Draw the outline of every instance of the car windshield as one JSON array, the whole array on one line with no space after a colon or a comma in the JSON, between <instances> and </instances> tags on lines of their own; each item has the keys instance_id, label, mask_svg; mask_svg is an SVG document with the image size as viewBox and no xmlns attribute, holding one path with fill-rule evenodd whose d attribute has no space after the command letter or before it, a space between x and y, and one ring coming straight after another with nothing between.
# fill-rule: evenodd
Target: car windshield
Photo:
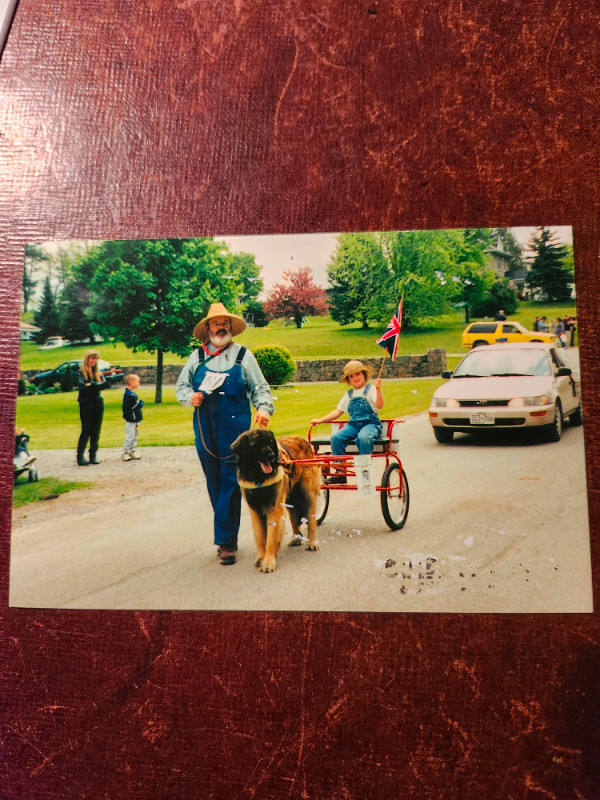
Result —
<instances>
[{"instance_id":1,"label":"car windshield","mask_svg":"<svg viewBox=\"0 0 600 800\"><path fill-rule=\"evenodd\" d=\"M493 350L482 348L468 354L459 365L454 373L452 378L503 376L550 376L552 372L550 361L546 353L537 349Z\"/></svg>"}]
</instances>

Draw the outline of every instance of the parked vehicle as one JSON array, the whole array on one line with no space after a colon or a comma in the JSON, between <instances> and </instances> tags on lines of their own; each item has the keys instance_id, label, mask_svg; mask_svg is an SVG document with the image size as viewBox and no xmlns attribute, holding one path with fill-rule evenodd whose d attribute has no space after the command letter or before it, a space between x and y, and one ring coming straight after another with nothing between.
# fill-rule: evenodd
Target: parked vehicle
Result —
<instances>
[{"instance_id":1,"label":"parked vehicle","mask_svg":"<svg viewBox=\"0 0 600 800\"><path fill-rule=\"evenodd\" d=\"M540 342L553 343L557 340L554 334L527 330L519 322L503 321L486 321L484 322L472 322L465 329L462 335L462 345L468 348L505 342Z\"/></svg>"},{"instance_id":2,"label":"parked vehicle","mask_svg":"<svg viewBox=\"0 0 600 800\"><path fill-rule=\"evenodd\" d=\"M564 418L568 417L571 425L582 425L582 413L579 375L573 371L560 347L541 343L499 344L475 348L462 359L455 371L441 373L449 381L435 390L429 410L429 418L436 440L443 443L451 442L455 432L469 433L526 428L544 429L550 441L558 441L561 437Z\"/></svg>"},{"instance_id":3,"label":"parked vehicle","mask_svg":"<svg viewBox=\"0 0 600 800\"><path fill-rule=\"evenodd\" d=\"M45 389L61 383L67 369L71 369L75 373L80 369L81 363L78 359L64 362L54 369L41 372L32 377L31 381L36 387ZM116 383L124 380L124 374L122 369L118 366L113 366L107 360L99 359L98 364L99 368L110 388Z\"/></svg>"},{"instance_id":4,"label":"parked vehicle","mask_svg":"<svg viewBox=\"0 0 600 800\"><path fill-rule=\"evenodd\" d=\"M65 346L71 344L70 341L60 336L54 336L47 339L44 345L37 349L42 350L52 349Z\"/></svg>"}]
</instances>

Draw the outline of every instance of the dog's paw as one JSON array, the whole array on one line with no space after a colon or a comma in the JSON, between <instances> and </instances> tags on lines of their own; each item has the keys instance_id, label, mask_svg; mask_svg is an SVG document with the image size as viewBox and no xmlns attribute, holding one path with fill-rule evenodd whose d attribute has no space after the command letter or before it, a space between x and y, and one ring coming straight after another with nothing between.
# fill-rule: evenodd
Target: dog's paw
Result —
<instances>
[{"instance_id":1,"label":"dog's paw","mask_svg":"<svg viewBox=\"0 0 600 800\"><path fill-rule=\"evenodd\" d=\"M261 567L262 563L262 558L256 558L254 565L256 567Z\"/></svg>"},{"instance_id":2,"label":"dog's paw","mask_svg":"<svg viewBox=\"0 0 600 800\"><path fill-rule=\"evenodd\" d=\"M315 541L316 542L308 542L306 548L307 550L312 551L316 551L320 549L319 547L319 543Z\"/></svg>"},{"instance_id":3,"label":"dog's paw","mask_svg":"<svg viewBox=\"0 0 600 800\"><path fill-rule=\"evenodd\" d=\"M300 535L293 535L289 543L290 548L291 547L297 547L301 545L302 541L302 536Z\"/></svg>"},{"instance_id":4,"label":"dog's paw","mask_svg":"<svg viewBox=\"0 0 600 800\"><path fill-rule=\"evenodd\" d=\"M267 573L274 572L276 568L276 558L269 558L267 555L262 561L260 568L260 572Z\"/></svg>"}]
</instances>

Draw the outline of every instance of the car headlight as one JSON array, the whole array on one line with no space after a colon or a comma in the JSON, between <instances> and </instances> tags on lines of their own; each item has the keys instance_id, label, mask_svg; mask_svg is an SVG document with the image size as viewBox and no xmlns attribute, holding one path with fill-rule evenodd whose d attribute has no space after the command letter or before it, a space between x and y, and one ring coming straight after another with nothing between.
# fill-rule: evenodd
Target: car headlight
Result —
<instances>
[{"instance_id":1,"label":"car headlight","mask_svg":"<svg viewBox=\"0 0 600 800\"><path fill-rule=\"evenodd\" d=\"M434 406L439 407L456 408L460 406L459 401L453 398L434 398Z\"/></svg>"},{"instance_id":2,"label":"car headlight","mask_svg":"<svg viewBox=\"0 0 600 800\"><path fill-rule=\"evenodd\" d=\"M541 396L529 397L517 397L510 400L508 404L509 407L541 406L548 405L552 402L547 395L539 395Z\"/></svg>"}]
</instances>

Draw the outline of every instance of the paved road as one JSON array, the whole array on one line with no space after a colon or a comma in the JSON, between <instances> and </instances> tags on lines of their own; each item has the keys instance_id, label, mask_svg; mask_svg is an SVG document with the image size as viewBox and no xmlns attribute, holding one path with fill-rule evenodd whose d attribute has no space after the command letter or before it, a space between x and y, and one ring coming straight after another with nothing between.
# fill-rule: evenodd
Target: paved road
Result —
<instances>
[{"instance_id":1,"label":"paved road","mask_svg":"<svg viewBox=\"0 0 600 800\"><path fill-rule=\"evenodd\" d=\"M10 605L36 607L147 609L210 609L468 612L591 612L591 579L582 428L566 427L559 444L512 440L481 440L459 435L451 445L436 444L425 414L409 418L401 429L402 456L411 491L411 507L405 529L391 533L382 519L379 496L364 499L354 492L332 492L329 513L319 532L321 550L309 553L302 548L284 548L275 574L263 575L253 567L254 547L248 515L244 509L238 564L227 568L218 564L210 532L211 514L201 473L192 448L145 448L145 470L154 476L137 486L135 464L120 464L117 452L102 451L105 462L92 473L99 481L96 489L78 492L14 512ZM72 452L54 453L65 477L82 475L72 465ZM109 501L101 480L112 471L121 483Z\"/></svg>"}]
</instances>

